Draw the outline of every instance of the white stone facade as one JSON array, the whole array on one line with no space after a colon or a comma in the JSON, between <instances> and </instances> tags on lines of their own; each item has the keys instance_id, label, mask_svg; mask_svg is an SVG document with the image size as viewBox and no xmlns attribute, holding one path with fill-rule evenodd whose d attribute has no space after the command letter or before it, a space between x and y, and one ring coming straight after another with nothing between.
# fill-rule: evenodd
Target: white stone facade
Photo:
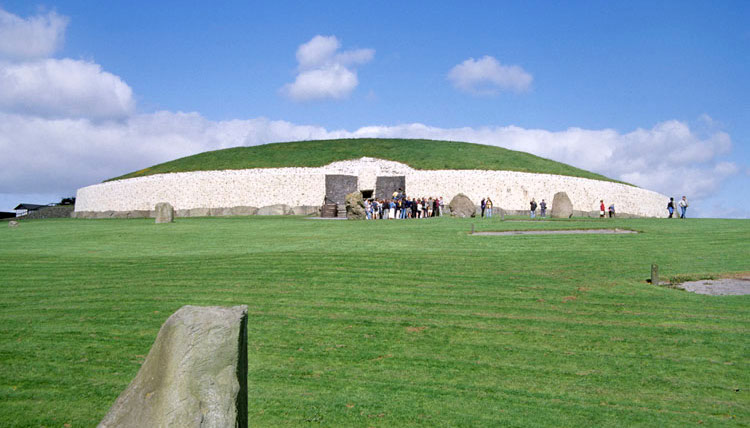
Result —
<instances>
[{"instance_id":1,"label":"white stone facade","mask_svg":"<svg viewBox=\"0 0 750 428\"><path fill-rule=\"evenodd\" d=\"M377 176L405 176L407 195L417 197L443 197L447 204L454 195L463 193L476 203L488 195L497 207L507 210L527 210L532 197L538 202L545 199L550 207L554 194L563 191L567 193L576 211L599 211L599 201L603 199L607 207L614 202L617 212L640 216L655 217L664 215L669 197L648 190L617 183L575 177L506 171L470 170L417 170L398 162L369 158L336 162L317 168L273 168L238 170L208 171L162 174L107 182L78 189L75 212L87 212L153 210L158 202L169 202L175 209L212 208L247 206L261 207L277 204L293 206L318 206L323 204L325 193L325 176L329 174L353 175L358 177L358 190L374 190Z\"/></svg>"}]
</instances>

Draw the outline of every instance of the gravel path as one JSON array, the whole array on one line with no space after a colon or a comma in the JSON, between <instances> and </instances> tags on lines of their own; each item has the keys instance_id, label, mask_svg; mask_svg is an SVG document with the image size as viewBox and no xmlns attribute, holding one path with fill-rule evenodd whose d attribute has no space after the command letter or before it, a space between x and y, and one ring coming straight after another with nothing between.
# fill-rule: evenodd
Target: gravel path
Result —
<instances>
[{"instance_id":1,"label":"gravel path","mask_svg":"<svg viewBox=\"0 0 750 428\"><path fill-rule=\"evenodd\" d=\"M488 232L476 232L472 235L495 236L518 235L539 235L562 234L634 234L639 232L635 231L622 229L571 229L567 230L540 230L518 231Z\"/></svg>"},{"instance_id":2,"label":"gravel path","mask_svg":"<svg viewBox=\"0 0 750 428\"><path fill-rule=\"evenodd\" d=\"M732 278L713 280L705 280L686 282L676 286L685 290L699 294L710 295L743 295L750 294L750 277L745 277L741 278Z\"/></svg>"}]
</instances>

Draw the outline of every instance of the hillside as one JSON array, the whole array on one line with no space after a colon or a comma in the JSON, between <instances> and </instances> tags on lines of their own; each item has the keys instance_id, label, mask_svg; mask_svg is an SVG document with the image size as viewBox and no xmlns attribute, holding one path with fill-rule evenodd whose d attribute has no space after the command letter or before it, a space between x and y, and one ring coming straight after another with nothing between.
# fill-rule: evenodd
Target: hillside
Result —
<instances>
[{"instance_id":1,"label":"hillside","mask_svg":"<svg viewBox=\"0 0 750 428\"><path fill-rule=\"evenodd\" d=\"M365 157L372 157L400 162L421 170L463 169L502 170L563 175L607 181L616 181L601 175L526 153L493 146L459 142L406 139L340 139L276 143L247 147L240 147L206 152L182 158L145 168L107 181L166 173L196 171L238 169L294 167L321 167L332 162Z\"/></svg>"}]
</instances>

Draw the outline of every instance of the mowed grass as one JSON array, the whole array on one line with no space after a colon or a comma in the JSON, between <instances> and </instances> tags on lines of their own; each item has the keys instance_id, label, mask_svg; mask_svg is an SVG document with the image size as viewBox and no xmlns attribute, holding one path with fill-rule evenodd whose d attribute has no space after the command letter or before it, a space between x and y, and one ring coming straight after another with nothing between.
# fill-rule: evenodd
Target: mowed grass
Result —
<instances>
[{"instance_id":1,"label":"mowed grass","mask_svg":"<svg viewBox=\"0 0 750 428\"><path fill-rule=\"evenodd\" d=\"M370 157L400 162L421 170L462 169L502 170L563 175L609 181L616 181L601 175L527 153L494 146L459 142L411 139L386 139L365 138L357 139L319 140L269 144L247 147L238 147L201 153L145 168L113 179L123 179L165 173L214 170L290 167L321 167L332 162Z\"/></svg>"},{"instance_id":2,"label":"mowed grass","mask_svg":"<svg viewBox=\"0 0 750 428\"><path fill-rule=\"evenodd\" d=\"M251 426L623 426L749 425L750 421L750 372L748 365L750 337L750 296L704 296L647 284L651 263L660 264L662 276L683 275L697 277L750 271L750 222L746 220L661 219L585 220L534 222L443 218L426 220L365 222L321 221L290 217L183 218L172 224L157 225L151 220L63 220L23 221L18 229L0 228L0 426L95 426L137 372L165 319L183 305L249 305L249 420ZM478 231L497 230L622 227L643 232L629 235L469 236L472 222Z\"/></svg>"}]
</instances>

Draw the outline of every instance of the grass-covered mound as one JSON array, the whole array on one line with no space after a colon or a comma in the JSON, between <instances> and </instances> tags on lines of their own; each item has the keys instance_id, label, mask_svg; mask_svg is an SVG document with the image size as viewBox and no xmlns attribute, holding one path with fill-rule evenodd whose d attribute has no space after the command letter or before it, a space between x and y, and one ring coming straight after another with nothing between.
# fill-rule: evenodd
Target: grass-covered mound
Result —
<instances>
[{"instance_id":1,"label":"grass-covered mound","mask_svg":"<svg viewBox=\"0 0 750 428\"><path fill-rule=\"evenodd\" d=\"M407 139L341 139L277 143L248 147L240 147L206 152L156 165L112 179L113 180L165 173L216 170L291 167L320 167L336 161L372 157L400 162L420 170L463 169L502 170L563 175L609 181L615 181L607 177L527 153L493 146L459 142Z\"/></svg>"},{"instance_id":2,"label":"grass-covered mound","mask_svg":"<svg viewBox=\"0 0 750 428\"><path fill-rule=\"evenodd\" d=\"M646 284L652 262L660 265L662 278L679 275L687 278L750 270L747 256L750 228L748 220L708 220L622 219L503 223L498 219L441 219L372 222L318 221L294 217L183 218L172 224L155 225L153 220L74 220L22 221L19 228L0 228L0 280L0 413L3 427L95 426L138 370L166 318L183 305L248 305L249 401L250 426L491 426L708 426L745 425L750 418L749 366L750 296L706 296ZM624 235L469 236L473 221L477 231L600 227L636 229L644 233Z\"/></svg>"}]
</instances>

